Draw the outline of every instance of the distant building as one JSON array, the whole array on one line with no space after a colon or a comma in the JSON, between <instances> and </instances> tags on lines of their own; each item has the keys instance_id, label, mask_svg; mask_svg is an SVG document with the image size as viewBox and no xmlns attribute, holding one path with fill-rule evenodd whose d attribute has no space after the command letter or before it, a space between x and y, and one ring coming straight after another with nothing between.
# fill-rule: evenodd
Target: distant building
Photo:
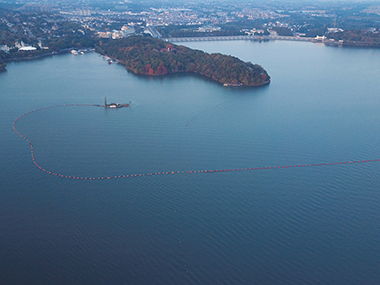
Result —
<instances>
[{"instance_id":1,"label":"distant building","mask_svg":"<svg viewBox=\"0 0 380 285\"><path fill-rule=\"evenodd\" d=\"M88 9L80 9L76 11L75 10L75 14L81 16L90 16L92 13L92 11Z\"/></svg>"},{"instance_id":2,"label":"distant building","mask_svg":"<svg viewBox=\"0 0 380 285\"><path fill-rule=\"evenodd\" d=\"M249 31L245 31L246 34L250 36L252 36L256 34L264 34L265 31L262 29L258 29L254 28ZM241 31L243 31L242 29Z\"/></svg>"},{"instance_id":3,"label":"distant building","mask_svg":"<svg viewBox=\"0 0 380 285\"><path fill-rule=\"evenodd\" d=\"M98 32L98 37L103 38L110 38L112 37L112 33L108 31L102 31Z\"/></svg>"},{"instance_id":4,"label":"distant building","mask_svg":"<svg viewBox=\"0 0 380 285\"><path fill-rule=\"evenodd\" d=\"M1 51L9 52L10 48L6 45L1 45L0 48Z\"/></svg>"},{"instance_id":5,"label":"distant building","mask_svg":"<svg viewBox=\"0 0 380 285\"><path fill-rule=\"evenodd\" d=\"M277 31L271 30L269 30L270 36L278 36L278 35Z\"/></svg>"},{"instance_id":6,"label":"distant building","mask_svg":"<svg viewBox=\"0 0 380 285\"><path fill-rule=\"evenodd\" d=\"M119 39L123 37L123 36L122 32L115 30L113 30L112 35L112 39Z\"/></svg>"},{"instance_id":7,"label":"distant building","mask_svg":"<svg viewBox=\"0 0 380 285\"><path fill-rule=\"evenodd\" d=\"M324 36L316 36L313 40L312 38L312 42L316 42L314 43L321 42L326 42L326 37Z\"/></svg>"},{"instance_id":8,"label":"distant building","mask_svg":"<svg viewBox=\"0 0 380 285\"><path fill-rule=\"evenodd\" d=\"M38 45L40 48L41 49L49 49L49 47L45 46L44 47L41 41L40 42L39 40Z\"/></svg>"},{"instance_id":9,"label":"distant building","mask_svg":"<svg viewBox=\"0 0 380 285\"><path fill-rule=\"evenodd\" d=\"M127 36L135 33L135 31L134 27L128 25L124 25L121 29L121 32L125 38Z\"/></svg>"},{"instance_id":10,"label":"distant building","mask_svg":"<svg viewBox=\"0 0 380 285\"><path fill-rule=\"evenodd\" d=\"M326 37L324 36L316 36L314 39L317 41L322 41L326 39Z\"/></svg>"},{"instance_id":11,"label":"distant building","mask_svg":"<svg viewBox=\"0 0 380 285\"><path fill-rule=\"evenodd\" d=\"M344 30L340 28L327 28L329 34L330 33L343 32Z\"/></svg>"},{"instance_id":12,"label":"distant building","mask_svg":"<svg viewBox=\"0 0 380 285\"><path fill-rule=\"evenodd\" d=\"M198 30L194 30L197 32L209 32L220 31L221 29L221 27L216 27L206 26L202 26L204 27L199 27Z\"/></svg>"},{"instance_id":13,"label":"distant building","mask_svg":"<svg viewBox=\"0 0 380 285\"><path fill-rule=\"evenodd\" d=\"M31 51L36 50L36 48L31 46L24 46L20 48L19 47L19 51Z\"/></svg>"}]
</instances>

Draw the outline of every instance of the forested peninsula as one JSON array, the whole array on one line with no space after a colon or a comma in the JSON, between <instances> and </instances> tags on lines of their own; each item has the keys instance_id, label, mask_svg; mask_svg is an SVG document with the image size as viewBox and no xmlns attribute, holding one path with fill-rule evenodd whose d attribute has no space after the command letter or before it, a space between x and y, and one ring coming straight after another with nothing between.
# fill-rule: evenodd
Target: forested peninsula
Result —
<instances>
[{"instance_id":1,"label":"forested peninsula","mask_svg":"<svg viewBox=\"0 0 380 285\"><path fill-rule=\"evenodd\" d=\"M195 50L182 46L169 43L159 39L137 36L133 36L127 38L108 42L100 45L96 48L97 52L110 57L125 65L126 69L136 74L153 75L163 75L184 72L195 73L200 74L219 82L227 86L258 86L270 83L270 77L267 73L261 66L247 62L242 61L236 57L214 53L210 54L199 50Z\"/></svg>"}]
</instances>

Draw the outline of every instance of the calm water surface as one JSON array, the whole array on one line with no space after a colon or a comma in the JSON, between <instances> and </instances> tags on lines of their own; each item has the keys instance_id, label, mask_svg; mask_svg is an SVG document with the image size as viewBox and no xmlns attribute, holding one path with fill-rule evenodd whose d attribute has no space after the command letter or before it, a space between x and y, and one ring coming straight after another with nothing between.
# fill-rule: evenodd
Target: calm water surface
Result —
<instances>
[{"instance_id":1,"label":"calm water surface","mask_svg":"<svg viewBox=\"0 0 380 285\"><path fill-rule=\"evenodd\" d=\"M33 143L36 162L50 171L67 175L93 177L171 171L242 168L379 159L380 50L332 48L309 43L281 42L255 43L246 41L185 43L188 47L232 55L262 65L272 77L272 84L261 88L226 88L199 76L181 75L153 78L132 75L119 65L108 65L95 53L82 56L63 55L34 61L9 63L7 72L0 74L1 121L0 156L0 277L4 284L74 284L78 283L109 284L378 284L380 277L380 213L380 162L330 166L203 174L163 175L102 181L74 181L48 175L33 165L28 144L13 132L12 123L18 116L36 108L55 105L83 103L102 104L105 95L109 101L132 102L131 108L112 110L96 107L65 107L42 110L22 117L15 127Z\"/></svg>"}]
</instances>

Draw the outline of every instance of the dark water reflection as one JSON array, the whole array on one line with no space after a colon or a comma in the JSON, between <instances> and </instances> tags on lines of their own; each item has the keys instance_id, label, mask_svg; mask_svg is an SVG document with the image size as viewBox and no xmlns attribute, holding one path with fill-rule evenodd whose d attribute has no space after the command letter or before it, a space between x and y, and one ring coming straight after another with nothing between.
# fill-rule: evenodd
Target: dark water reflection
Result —
<instances>
[{"instance_id":1,"label":"dark water reflection","mask_svg":"<svg viewBox=\"0 0 380 285\"><path fill-rule=\"evenodd\" d=\"M202 174L168 175L106 181L73 181L50 176L33 166L27 144L12 131L12 122L21 114L39 107L71 103L102 103L105 95L110 101L133 102L130 108L114 110L92 107L66 107L38 111L20 119L16 127L32 141L38 163L50 171L79 176L103 176L153 172L240 168L373 159L378 159L380 88L377 76L380 71L379 50L330 48L309 43L279 42L258 43L234 41L230 42L194 42L186 45L210 52L222 52L262 65L272 77L272 84L262 88L227 88L196 75L182 74L159 78L135 76L118 65L107 65L96 53L83 56L62 55L38 61L8 63L8 72L0 74L1 117L0 218L1 260L0 275L4 283L69 283L186 284L190 281L195 284L330 283L371 284L379 280L379 174L380 162L333 166Z\"/></svg>"}]
</instances>

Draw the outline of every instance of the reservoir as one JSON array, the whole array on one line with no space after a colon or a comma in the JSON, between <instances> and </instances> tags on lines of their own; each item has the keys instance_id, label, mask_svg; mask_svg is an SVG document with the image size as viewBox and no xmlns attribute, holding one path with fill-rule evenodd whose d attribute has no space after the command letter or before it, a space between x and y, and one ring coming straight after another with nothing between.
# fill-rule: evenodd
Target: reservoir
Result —
<instances>
[{"instance_id":1,"label":"reservoir","mask_svg":"<svg viewBox=\"0 0 380 285\"><path fill-rule=\"evenodd\" d=\"M306 42L271 41L267 42L228 41L179 43L196 49L232 55L262 65L271 77L271 84L258 88L242 88L226 87L200 76L184 74L161 77L135 76L119 65L109 65L96 53L75 56L67 54L30 61L8 63L7 72L0 73L0 132L0 231L1 281L7 284L45 283L50 284L313 284L375 284L380 278L380 190L380 90L380 50L337 48ZM67 179L47 174L33 164L29 145L13 131L12 124L17 117L37 108L67 104L102 104L105 95L110 102L132 102L129 107L112 109L87 106L70 106L44 109L24 115L16 124L17 130L33 144L34 157L40 166L51 172L80 177L111 177L138 174L133 177L90 181ZM193 171L257 168L265 169L203 173ZM139 173L181 172L180 174L143 176ZM365 161L360 163L336 164L336 162ZM276 168L307 164L312 166Z\"/></svg>"}]
</instances>

